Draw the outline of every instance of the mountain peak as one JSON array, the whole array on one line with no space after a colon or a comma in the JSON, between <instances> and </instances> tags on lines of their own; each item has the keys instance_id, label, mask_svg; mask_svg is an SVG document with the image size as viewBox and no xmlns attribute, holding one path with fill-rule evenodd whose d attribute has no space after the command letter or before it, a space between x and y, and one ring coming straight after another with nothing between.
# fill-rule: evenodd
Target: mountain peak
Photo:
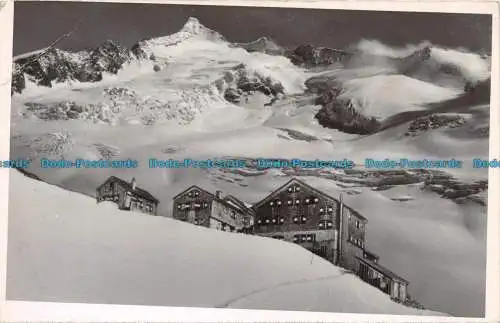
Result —
<instances>
[{"instance_id":1,"label":"mountain peak","mask_svg":"<svg viewBox=\"0 0 500 323\"><path fill-rule=\"evenodd\" d=\"M192 34L199 34L204 32L205 31L212 31L203 25L201 23L197 18L193 17L189 17L183 26L181 30L181 31L186 32Z\"/></svg>"}]
</instances>

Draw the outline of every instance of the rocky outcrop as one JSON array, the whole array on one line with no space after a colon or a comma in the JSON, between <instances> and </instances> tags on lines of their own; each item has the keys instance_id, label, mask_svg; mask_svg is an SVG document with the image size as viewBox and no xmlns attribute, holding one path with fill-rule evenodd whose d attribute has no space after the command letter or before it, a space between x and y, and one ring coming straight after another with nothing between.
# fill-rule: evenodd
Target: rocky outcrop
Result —
<instances>
[{"instance_id":1,"label":"rocky outcrop","mask_svg":"<svg viewBox=\"0 0 500 323\"><path fill-rule=\"evenodd\" d=\"M90 53L89 61L86 65L91 69L100 72L106 72L110 73L115 74L119 71L124 64L132 60L132 54L130 50L126 48L115 42L108 40L100 46Z\"/></svg>"},{"instance_id":2,"label":"rocky outcrop","mask_svg":"<svg viewBox=\"0 0 500 323\"><path fill-rule=\"evenodd\" d=\"M276 81L269 77L264 76L257 72L250 72L245 64L239 64L223 75L222 78L215 82L215 85L219 92L223 93L224 97L228 102L235 103L241 103L242 98L252 94L252 93L259 92L267 96L271 97L271 102L276 101L279 96L284 94L284 86L278 81Z\"/></svg>"},{"instance_id":3,"label":"rocky outcrop","mask_svg":"<svg viewBox=\"0 0 500 323\"><path fill-rule=\"evenodd\" d=\"M255 41L247 43L236 43L230 44L230 47L237 47L242 48L249 52L259 52L264 53L270 55L281 55L285 54L285 50L281 47L271 40L265 37L261 37Z\"/></svg>"},{"instance_id":4,"label":"rocky outcrop","mask_svg":"<svg viewBox=\"0 0 500 323\"><path fill-rule=\"evenodd\" d=\"M225 90L224 97L228 102L235 103L240 103L241 101L241 97L243 93L243 91L239 89L232 88L228 88Z\"/></svg>"},{"instance_id":5,"label":"rocky outcrop","mask_svg":"<svg viewBox=\"0 0 500 323\"><path fill-rule=\"evenodd\" d=\"M375 133L379 129L380 125L379 121L375 118L366 116L357 110L349 99L341 99L337 98L322 107L315 116L321 126L328 128L336 129L346 133L363 135Z\"/></svg>"},{"instance_id":6,"label":"rocky outcrop","mask_svg":"<svg viewBox=\"0 0 500 323\"><path fill-rule=\"evenodd\" d=\"M315 104L323 107L316 113L315 117L320 125L327 128L336 129L343 132L353 134L359 134L364 135L374 133L379 129L380 125L379 121L373 117L366 116L355 108L352 101L347 98L341 98L340 95L344 90L341 83L330 77L314 77L307 80L305 84L308 93L316 94Z\"/></svg>"},{"instance_id":7,"label":"rocky outcrop","mask_svg":"<svg viewBox=\"0 0 500 323\"><path fill-rule=\"evenodd\" d=\"M133 45L131 49L131 53L138 59L147 59L148 55L146 53L142 48L140 44L141 43L136 43L138 44Z\"/></svg>"},{"instance_id":8,"label":"rocky outcrop","mask_svg":"<svg viewBox=\"0 0 500 323\"><path fill-rule=\"evenodd\" d=\"M14 63L12 69L11 93L12 96L15 93L21 93L25 88L26 84L24 74L21 67L18 63Z\"/></svg>"},{"instance_id":9,"label":"rocky outcrop","mask_svg":"<svg viewBox=\"0 0 500 323\"><path fill-rule=\"evenodd\" d=\"M452 128L457 128L461 126L466 123L466 120L462 117L458 115L436 114L432 114L427 116L419 117L409 124L408 131L404 134L407 136L416 136L420 134L429 130L434 129L445 127Z\"/></svg>"},{"instance_id":10,"label":"rocky outcrop","mask_svg":"<svg viewBox=\"0 0 500 323\"><path fill-rule=\"evenodd\" d=\"M315 47L311 45L301 45L294 50L285 54L291 61L295 65L303 67L310 68L320 66L327 66L336 63L342 63L348 58L352 56L352 54L348 52L340 50L324 47Z\"/></svg>"},{"instance_id":11,"label":"rocky outcrop","mask_svg":"<svg viewBox=\"0 0 500 323\"><path fill-rule=\"evenodd\" d=\"M488 182L484 180L480 180L469 183L461 182L445 174L438 174L434 173L426 179L422 189L438 193L441 197L454 200L458 203L462 203L467 200L483 205L487 204L486 196L482 197L477 194L484 192L488 189Z\"/></svg>"}]
</instances>

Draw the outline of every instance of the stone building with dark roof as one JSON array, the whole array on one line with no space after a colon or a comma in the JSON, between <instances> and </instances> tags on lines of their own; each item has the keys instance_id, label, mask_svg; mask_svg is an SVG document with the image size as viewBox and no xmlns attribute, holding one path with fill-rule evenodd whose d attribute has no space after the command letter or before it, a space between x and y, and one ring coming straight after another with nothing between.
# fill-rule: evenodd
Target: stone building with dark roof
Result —
<instances>
[{"instance_id":1,"label":"stone building with dark roof","mask_svg":"<svg viewBox=\"0 0 500 323\"><path fill-rule=\"evenodd\" d=\"M147 191L137 186L135 178L128 182L119 178L111 175L107 180L96 189L96 197L97 203L105 201L111 201L117 204L119 209L123 210L136 211L152 215L156 215L159 202L154 196Z\"/></svg>"},{"instance_id":2,"label":"stone building with dark roof","mask_svg":"<svg viewBox=\"0 0 500 323\"><path fill-rule=\"evenodd\" d=\"M242 201L231 195L223 196L221 191L218 191L214 194L195 185L194 185L173 197L173 210L172 214L173 218L179 220L191 223L197 225L225 231L251 233L253 221L253 210Z\"/></svg>"}]
</instances>

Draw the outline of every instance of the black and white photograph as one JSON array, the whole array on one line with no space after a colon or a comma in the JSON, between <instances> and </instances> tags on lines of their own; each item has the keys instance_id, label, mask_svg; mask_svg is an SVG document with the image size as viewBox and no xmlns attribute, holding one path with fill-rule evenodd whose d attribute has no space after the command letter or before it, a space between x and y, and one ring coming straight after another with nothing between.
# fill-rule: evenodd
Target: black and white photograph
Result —
<instances>
[{"instance_id":1,"label":"black and white photograph","mask_svg":"<svg viewBox=\"0 0 500 323\"><path fill-rule=\"evenodd\" d=\"M92 2L21 1L14 4L10 126L10 156L1 166L9 169L9 193L6 300L15 301L369 314L485 318L489 171L499 164L490 155L490 116L493 14L435 12L381 11L283 7Z\"/></svg>"}]
</instances>

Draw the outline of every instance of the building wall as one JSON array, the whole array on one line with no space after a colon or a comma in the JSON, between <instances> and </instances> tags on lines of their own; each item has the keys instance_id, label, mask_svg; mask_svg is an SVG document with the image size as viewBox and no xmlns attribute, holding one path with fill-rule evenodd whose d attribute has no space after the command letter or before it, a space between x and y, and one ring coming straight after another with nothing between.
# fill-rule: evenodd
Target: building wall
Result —
<instances>
[{"instance_id":1,"label":"building wall","mask_svg":"<svg viewBox=\"0 0 500 323\"><path fill-rule=\"evenodd\" d=\"M179 196L174 199L172 215L174 219L189 222L193 224L208 227L210 226L210 218L213 199L213 196L202 190L194 188ZM190 208L182 207L185 205L200 205L192 210Z\"/></svg>"},{"instance_id":2,"label":"building wall","mask_svg":"<svg viewBox=\"0 0 500 323\"><path fill-rule=\"evenodd\" d=\"M105 201L112 201L116 203L120 209L125 208L126 198L126 192L125 188L121 186L117 181L109 180L97 189L97 198L98 202Z\"/></svg>"},{"instance_id":3,"label":"building wall","mask_svg":"<svg viewBox=\"0 0 500 323\"><path fill-rule=\"evenodd\" d=\"M226 226L230 226L230 230L226 229L226 231L234 231L239 230L245 227L245 216L242 212L235 209L226 205L217 200L212 201L211 216L215 222L216 221L222 224L222 230Z\"/></svg>"},{"instance_id":4,"label":"building wall","mask_svg":"<svg viewBox=\"0 0 500 323\"><path fill-rule=\"evenodd\" d=\"M398 281L393 281L392 284L391 293L391 297L399 300L402 301L406 300L407 296L407 287L406 283Z\"/></svg>"},{"instance_id":5,"label":"building wall","mask_svg":"<svg viewBox=\"0 0 500 323\"><path fill-rule=\"evenodd\" d=\"M359 270L359 264L356 257L363 257L365 242L365 225L362 220L362 219L357 216L357 213L348 207L344 206L343 208L342 221L342 234L340 261L341 265L357 273Z\"/></svg>"},{"instance_id":6,"label":"building wall","mask_svg":"<svg viewBox=\"0 0 500 323\"><path fill-rule=\"evenodd\" d=\"M142 197L136 196L132 193L131 196L127 196L126 200L125 207L130 207L130 210L138 211L143 213L152 214L152 215L156 214L156 203L153 202L146 199Z\"/></svg>"},{"instance_id":7,"label":"building wall","mask_svg":"<svg viewBox=\"0 0 500 323\"><path fill-rule=\"evenodd\" d=\"M106 201L112 201L116 203L120 209L128 209L144 213L151 214L156 214L156 210L157 206L154 202L138 196L133 195L135 194L128 195L126 188L122 186L119 182L113 180L109 180L96 190L96 194L97 202Z\"/></svg>"},{"instance_id":8,"label":"building wall","mask_svg":"<svg viewBox=\"0 0 500 323\"><path fill-rule=\"evenodd\" d=\"M257 208L254 221L254 234L261 234L279 232L311 231L322 230L332 230L338 226L336 214L340 204L335 200L327 198L323 195L310 190L298 183L292 183L291 186L285 187L272 199ZM292 191L288 191L291 187Z\"/></svg>"}]
</instances>

